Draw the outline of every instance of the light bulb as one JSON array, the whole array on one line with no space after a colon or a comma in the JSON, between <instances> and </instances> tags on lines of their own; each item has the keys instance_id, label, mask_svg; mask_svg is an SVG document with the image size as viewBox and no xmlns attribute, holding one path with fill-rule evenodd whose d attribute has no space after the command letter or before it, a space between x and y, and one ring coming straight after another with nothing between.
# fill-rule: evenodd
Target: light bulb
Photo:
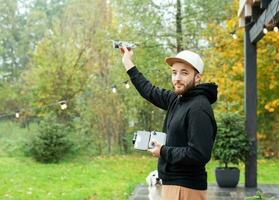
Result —
<instances>
[{"instance_id":1,"label":"light bulb","mask_svg":"<svg viewBox=\"0 0 279 200\"><path fill-rule=\"evenodd\" d=\"M118 92L117 91L115 84L112 88L112 92L114 93Z\"/></svg>"},{"instance_id":2,"label":"light bulb","mask_svg":"<svg viewBox=\"0 0 279 200\"><path fill-rule=\"evenodd\" d=\"M65 100L59 102L60 104L61 109L63 110L67 109L67 105Z\"/></svg>"},{"instance_id":3,"label":"light bulb","mask_svg":"<svg viewBox=\"0 0 279 200\"><path fill-rule=\"evenodd\" d=\"M230 35L231 35L233 39L237 39L237 37L236 30L235 30L231 32L230 31Z\"/></svg>"},{"instance_id":4,"label":"light bulb","mask_svg":"<svg viewBox=\"0 0 279 200\"><path fill-rule=\"evenodd\" d=\"M268 29L266 28L264 28L263 31L264 34L267 34L268 33Z\"/></svg>"},{"instance_id":5,"label":"light bulb","mask_svg":"<svg viewBox=\"0 0 279 200\"><path fill-rule=\"evenodd\" d=\"M67 104L63 103L65 104L62 104L60 105L62 110L68 109L67 108Z\"/></svg>"}]
</instances>

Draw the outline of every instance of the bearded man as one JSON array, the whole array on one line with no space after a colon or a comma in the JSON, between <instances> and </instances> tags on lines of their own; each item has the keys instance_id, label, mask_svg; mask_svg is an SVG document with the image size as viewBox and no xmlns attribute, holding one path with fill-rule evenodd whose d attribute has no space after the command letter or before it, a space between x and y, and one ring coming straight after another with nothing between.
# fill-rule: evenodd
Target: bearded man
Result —
<instances>
[{"instance_id":1,"label":"bearded man","mask_svg":"<svg viewBox=\"0 0 279 200\"><path fill-rule=\"evenodd\" d=\"M217 85L212 83L200 83L202 73L204 68L204 64L200 56L196 53L186 50L179 52L175 57L167 57L165 60L170 67L174 91L170 91L153 86L139 71L132 61L133 50L123 47L121 50L123 63L131 81L140 94L144 98L156 106L167 111L163 127L163 132L167 133L166 144L162 145L155 141L155 147L149 150L153 156L158 157L158 173L163 185L162 192L162 198L165 200L203 200L207 199L207 174L205 167L210 158L215 138L217 128L216 123L211 105L217 100Z\"/></svg>"}]
</instances>

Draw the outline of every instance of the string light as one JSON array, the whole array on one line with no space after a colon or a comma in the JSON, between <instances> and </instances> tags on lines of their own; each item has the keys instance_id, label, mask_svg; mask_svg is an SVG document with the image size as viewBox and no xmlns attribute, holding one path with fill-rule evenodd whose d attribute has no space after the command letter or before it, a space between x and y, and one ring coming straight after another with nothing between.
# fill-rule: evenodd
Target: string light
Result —
<instances>
[{"instance_id":1,"label":"string light","mask_svg":"<svg viewBox=\"0 0 279 200\"><path fill-rule=\"evenodd\" d=\"M59 102L61 109L62 110L66 110L67 109L67 105L65 100L63 100Z\"/></svg>"},{"instance_id":2,"label":"string light","mask_svg":"<svg viewBox=\"0 0 279 200\"><path fill-rule=\"evenodd\" d=\"M268 33L268 30L265 26L263 29L263 33L266 34Z\"/></svg>"},{"instance_id":3,"label":"string light","mask_svg":"<svg viewBox=\"0 0 279 200\"><path fill-rule=\"evenodd\" d=\"M123 82L125 85L126 89L129 89L130 87L129 82L128 84L128 80Z\"/></svg>"},{"instance_id":4,"label":"string light","mask_svg":"<svg viewBox=\"0 0 279 200\"><path fill-rule=\"evenodd\" d=\"M125 84L125 88L128 89L130 88L130 86L128 82L128 80L127 80L123 82L121 82ZM117 86L114 84L112 87L112 91L113 93L117 93Z\"/></svg>"},{"instance_id":5,"label":"string light","mask_svg":"<svg viewBox=\"0 0 279 200\"><path fill-rule=\"evenodd\" d=\"M15 115L16 118L19 118L20 117L20 113L18 112L16 112Z\"/></svg>"},{"instance_id":6,"label":"string light","mask_svg":"<svg viewBox=\"0 0 279 200\"><path fill-rule=\"evenodd\" d=\"M230 33L233 39L237 39L237 35L235 30L231 32Z\"/></svg>"},{"instance_id":7,"label":"string light","mask_svg":"<svg viewBox=\"0 0 279 200\"><path fill-rule=\"evenodd\" d=\"M58 103L60 106L61 110L65 110L68 108L67 101L68 103L69 99L66 100L62 100L58 102L56 102L42 106L41 106L37 108L32 108L20 109L20 111L9 111L5 113L1 114L0 113L0 118L12 117L13 116L18 119L19 117L20 119L20 114L23 110L24 112L28 110L29 111L37 110L49 107L56 106ZM128 89L130 88L130 85L128 80L121 82L121 84L125 84L125 88ZM117 93L117 85L119 84L114 84L111 89L113 93ZM107 87L106 92L108 89Z\"/></svg>"},{"instance_id":8,"label":"string light","mask_svg":"<svg viewBox=\"0 0 279 200\"><path fill-rule=\"evenodd\" d=\"M116 85L113 85L112 87L112 91L113 93L117 93L117 90Z\"/></svg>"},{"instance_id":9,"label":"string light","mask_svg":"<svg viewBox=\"0 0 279 200\"><path fill-rule=\"evenodd\" d=\"M238 28L237 29L235 24L235 27L233 31L229 33L231 34L230 35L234 38L232 39L237 39L237 36L236 31ZM263 30L262 30L264 34L267 34L269 32L268 27L270 28L272 27L270 26L266 27L268 26L264 25ZM274 33L275 32L279 32L279 29L277 25L276 24L273 28ZM250 24L255 22L253 19L252 21L245 25L245 27L249 25L250 25ZM263 22L264 23L266 19L266 13L268 12L265 12L265 14ZM276 9L277 11L277 9L279 5L279 3L277 3L275 11ZM274 22L274 19L273 20Z\"/></svg>"},{"instance_id":10,"label":"string light","mask_svg":"<svg viewBox=\"0 0 279 200\"><path fill-rule=\"evenodd\" d=\"M241 27L237 27L237 24L235 24L233 29L234 30L228 33L232 36L232 38L236 40L238 37L236 33L238 29L242 28ZM255 22L253 21L250 22L244 26L246 27Z\"/></svg>"}]
</instances>

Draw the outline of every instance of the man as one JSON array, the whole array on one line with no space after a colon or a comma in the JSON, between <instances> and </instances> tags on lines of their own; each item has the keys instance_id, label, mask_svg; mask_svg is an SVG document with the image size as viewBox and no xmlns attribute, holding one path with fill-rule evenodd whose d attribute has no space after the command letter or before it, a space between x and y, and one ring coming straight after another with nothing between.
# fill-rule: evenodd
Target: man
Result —
<instances>
[{"instance_id":1,"label":"man","mask_svg":"<svg viewBox=\"0 0 279 200\"><path fill-rule=\"evenodd\" d=\"M155 141L155 148L149 150L154 156L158 157L158 167L159 177L163 181L162 196L163 200L202 200L207 199L207 174L205 170L205 165L210 159L217 128L213 112L211 106L217 99L217 85L210 83L199 84L204 66L203 62L199 55L190 51L182 51L175 56L166 58L166 63L171 66L172 76L172 82L174 91L170 91L153 86L138 70L132 61L133 51L126 48L122 48L122 61L129 76L133 84L141 95L156 106L167 111L163 128L163 132L167 133L166 144L162 145Z\"/></svg>"}]
</instances>

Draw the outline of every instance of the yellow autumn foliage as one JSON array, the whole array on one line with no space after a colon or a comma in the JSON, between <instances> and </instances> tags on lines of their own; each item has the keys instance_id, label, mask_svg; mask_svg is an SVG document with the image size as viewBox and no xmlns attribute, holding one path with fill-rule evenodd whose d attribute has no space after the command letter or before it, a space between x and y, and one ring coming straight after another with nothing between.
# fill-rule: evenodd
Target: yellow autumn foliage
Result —
<instances>
[{"instance_id":1,"label":"yellow autumn foliage","mask_svg":"<svg viewBox=\"0 0 279 200\"><path fill-rule=\"evenodd\" d=\"M218 112L224 112L228 111L244 113L244 75L245 71L244 64L244 28L239 28L237 14L230 16L223 24L210 24L206 35L207 39L210 43L210 49L204 53L207 59L207 69L204 74L206 80L210 82L216 82L218 85L218 102L214 109ZM278 121L279 117L279 40L279 34L274 32L268 32L257 44L257 107L258 123L257 127L259 132L258 137L262 139L267 140L274 144L274 146L278 146L273 138L278 137L278 130L275 125ZM237 13L238 5L238 1L234 0L229 13ZM235 40L230 33L236 31L237 37Z\"/></svg>"}]
</instances>

